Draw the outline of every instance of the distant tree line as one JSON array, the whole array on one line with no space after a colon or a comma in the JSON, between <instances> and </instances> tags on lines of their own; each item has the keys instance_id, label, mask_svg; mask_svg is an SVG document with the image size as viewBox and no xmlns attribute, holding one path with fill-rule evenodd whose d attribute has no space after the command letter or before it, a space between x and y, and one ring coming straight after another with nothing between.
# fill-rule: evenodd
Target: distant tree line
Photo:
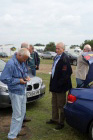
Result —
<instances>
[{"instance_id":1,"label":"distant tree line","mask_svg":"<svg viewBox=\"0 0 93 140\"><path fill-rule=\"evenodd\" d=\"M85 40L84 43L83 42L80 46L78 45L71 45L70 48L74 49L76 47L80 47L83 51L84 45L89 44L92 48L92 52L93 50L93 39L91 40ZM51 51L55 52L56 50L56 46L54 42L48 42L50 43L46 44L46 46L44 50L45 51ZM38 43L33 46L45 46L45 45Z\"/></svg>"},{"instance_id":2,"label":"distant tree line","mask_svg":"<svg viewBox=\"0 0 93 140\"><path fill-rule=\"evenodd\" d=\"M84 43L81 44L80 48L83 49L84 47L84 45L89 44L92 48L92 52L93 50L93 39L91 40L85 40Z\"/></svg>"},{"instance_id":3,"label":"distant tree line","mask_svg":"<svg viewBox=\"0 0 93 140\"><path fill-rule=\"evenodd\" d=\"M9 49L12 51L16 51L16 47L13 47Z\"/></svg>"},{"instance_id":4,"label":"distant tree line","mask_svg":"<svg viewBox=\"0 0 93 140\"><path fill-rule=\"evenodd\" d=\"M71 45L70 48L74 49L76 47L80 47L83 51L84 45L89 44L92 48L92 52L93 50L93 39L91 40L85 40L84 43L83 42L80 46L78 45ZM56 46L54 42L50 42L50 43L46 45L46 47L44 51L54 51L55 53L56 49Z\"/></svg>"},{"instance_id":5,"label":"distant tree line","mask_svg":"<svg viewBox=\"0 0 93 140\"><path fill-rule=\"evenodd\" d=\"M55 52L56 50L56 46L54 42L49 42L51 43L47 44L44 51L51 51Z\"/></svg>"},{"instance_id":6,"label":"distant tree line","mask_svg":"<svg viewBox=\"0 0 93 140\"><path fill-rule=\"evenodd\" d=\"M43 44L38 43L33 46L46 46Z\"/></svg>"},{"instance_id":7,"label":"distant tree line","mask_svg":"<svg viewBox=\"0 0 93 140\"><path fill-rule=\"evenodd\" d=\"M70 47L71 49L75 49L77 47L81 47L78 45L71 45Z\"/></svg>"}]
</instances>

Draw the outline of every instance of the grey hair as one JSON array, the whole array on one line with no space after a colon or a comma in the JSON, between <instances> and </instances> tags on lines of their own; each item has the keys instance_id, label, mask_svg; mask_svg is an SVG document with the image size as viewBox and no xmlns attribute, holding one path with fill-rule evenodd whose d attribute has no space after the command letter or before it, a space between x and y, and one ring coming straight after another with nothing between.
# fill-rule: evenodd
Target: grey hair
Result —
<instances>
[{"instance_id":1,"label":"grey hair","mask_svg":"<svg viewBox=\"0 0 93 140\"><path fill-rule=\"evenodd\" d=\"M30 53L29 50L28 50L25 48L21 48L17 53L23 56L27 56L30 57Z\"/></svg>"},{"instance_id":2,"label":"grey hair","mask_svg":"<svg viewBox=\"0 0 93 140\"><path fill-rule=\"evenodd\" d=\"M65 46L63 42L60 42L56 44L60 46L61 46L61 48L65 50Z\"/></svg>"},{"instance_id":3,"label":"grey hair","mask_svg":"<svg viewBox=\"0 0 93 140\"><path fill-rule=\"evenodd\" d=\"M34 46L31 44L30 43L29 48L32 47L34 50Z\"/></svg>"},{"instance_id":4,"label":"grey hair","mask_svg":"<svg viewBox=\"0 0 93 140\"><path fill-rule=\"evenodd\" d=\"M86 51L91 51L91 46L88 44L87 43L84 47L84 49L88 50Z\"/></svg>"},{"instance_id":5,"label":"grey hair","mask_svg":"<svg viewBox=\"0 0 93 140\"><path fill-rule=\"evenodd\" d=\"M29 44L24 42L24 43L21 44L21 48L27 48L28 49L29 48Z\"/></svg>"}]
</instances>

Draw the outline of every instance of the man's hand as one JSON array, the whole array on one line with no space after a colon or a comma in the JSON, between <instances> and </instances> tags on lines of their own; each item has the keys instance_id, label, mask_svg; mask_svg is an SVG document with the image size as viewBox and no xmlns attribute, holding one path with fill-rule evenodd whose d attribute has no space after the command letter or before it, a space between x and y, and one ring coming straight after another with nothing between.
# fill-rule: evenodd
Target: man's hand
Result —
<instances>
[{"instance_id":1,"label":"man's hand","mask_svg":"<svg viewBox=\"0 0 93 140\"><path fill-rule=\"evenodd\" d=\"M27 82L28 81L23 81L25 80L21 78L20 80L20 84L26 84Z\"/></svg>"},{"instance_id":2,"label":"man's hand","mask_svg":"<svg viewBox=\"0 0 93 140\"><path fill-rule=\"evenodd\" d=\"M25 81L30 81L31 79L29 76L25 78Z\"/></svg>"},{"instance_id":3,"label":"man's hand","mask_svg":"<svg viewBox=\"0 0 93 140\"><path fill-rule=\"evenodd\" d=\"M37 68L38 68L37 64L36 67Z\"/></svg>"},{"instance_id":4,"label":"man's hand","mask_svg":"<svg viewBox=\"0 0 93 140\"><path fill-rule=\"evenodd\" d=\"M36 66L36 70L39 70L39 66L37 64Z\"/></svg>"}]
</instances>

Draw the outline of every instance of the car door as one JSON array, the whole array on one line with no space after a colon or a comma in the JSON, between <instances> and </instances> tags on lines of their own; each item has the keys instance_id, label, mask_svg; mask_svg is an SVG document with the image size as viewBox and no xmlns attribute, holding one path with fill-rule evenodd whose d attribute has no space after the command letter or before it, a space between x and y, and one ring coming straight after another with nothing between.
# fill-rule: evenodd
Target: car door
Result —
<instances>
[{"instance_id":1,"label":"car door","mask_svg":"<svg viewBox=\"0 0 93 140\"><path fill-rule=\"evenodd\" d=\"M49 52L45 52L44 54L44 58L51 58L51 56Z\"/></svg>"}]
</instances>

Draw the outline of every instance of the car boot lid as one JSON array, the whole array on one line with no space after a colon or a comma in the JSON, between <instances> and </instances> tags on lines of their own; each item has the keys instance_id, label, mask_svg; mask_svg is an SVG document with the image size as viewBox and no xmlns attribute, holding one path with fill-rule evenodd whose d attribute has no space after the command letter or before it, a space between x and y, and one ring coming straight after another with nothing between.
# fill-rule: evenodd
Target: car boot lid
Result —
<instances>
[{"instance_id":1,"label":"car boot lid","mask_svg":"<svg viewBox=\"0 0 93 140\"><path fill-rule=\"evenodd\" d=\"M93 88L74 88L70 90L70 94L74 95L75 96L77 97L75 98L82 99L93 100Z\"/></svg>"}]
</instances>

